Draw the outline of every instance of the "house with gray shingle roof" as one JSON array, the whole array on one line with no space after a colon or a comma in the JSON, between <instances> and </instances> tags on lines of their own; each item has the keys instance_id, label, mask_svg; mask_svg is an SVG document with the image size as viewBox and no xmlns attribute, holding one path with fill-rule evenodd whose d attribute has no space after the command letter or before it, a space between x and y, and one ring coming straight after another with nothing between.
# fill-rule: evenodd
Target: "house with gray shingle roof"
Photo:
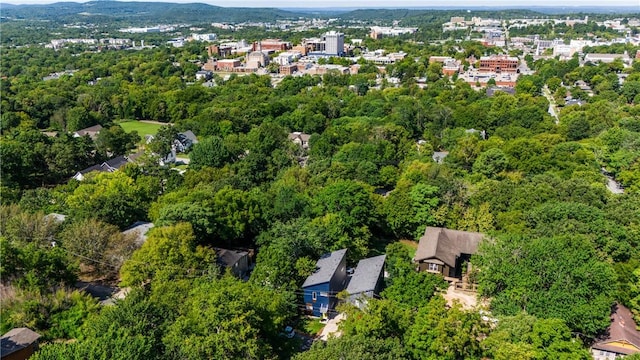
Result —
<instances>
[{"instance_id":1,"label":"house with gray shingle roof","mask_svg":"<svg viewBox=\"0 0 640 360\"><path fill-rule=\"evenodd\" d=\"M348 301L361 309L366 304L367 299L377 296L382 288L384 280L384 267L386 255L382 255L360 260L353 274L349 280L346 290L349 294Z\"/></svg>"},{"instance_id":2,"label":"house with gray shingle roof","mask_svg":"<svg viewBox=\"0 0 640 360\"><path fill-rule=\"evenodd\" d=\"M3 335L0 339L0 355L2 359L28 359L38 348L38 340L41 336L41 335L27 328L15 328Z\"/></svg>"},{"instance_id":3,"label":"house with gray shingle roof","mask_svg":"<svg viewBox=\"0 0 640 360\"><path fill-rule=\"evenodd\" d=\"M302 286L306 311L316 316L325 318L329 317L329 312L333 310L338 301L336 294L344 289L346 282L346 255L347 249L341 249L328 254L323 255L317 262L316 267L316 271L307 278Z\"/></svg>"}]
</instances>

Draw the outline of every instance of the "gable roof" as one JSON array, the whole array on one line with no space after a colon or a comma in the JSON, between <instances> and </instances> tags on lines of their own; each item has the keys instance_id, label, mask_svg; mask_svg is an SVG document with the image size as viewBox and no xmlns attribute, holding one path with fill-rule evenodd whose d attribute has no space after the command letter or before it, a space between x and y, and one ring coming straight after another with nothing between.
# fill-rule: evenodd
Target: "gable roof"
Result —
<instances>
[{"instance_id":1,"label":"gable roof","mask_svg":"<svg viewBox=\"0 0 640 360\"><path fill-rule=\"evenodd\" d=\"M311 136L311 135L300 132L293 132L288 135L288 137L291 141L292 140L298 139L303 142L308 142Z\"/></svg>"},{"instance_id":2,"label":"gable roof","mask_svg":"<svg viewBox=\"0 0 640 360\"><path fill-rule=\"evenodd\" d=\"M451 267L455 267L456 257L462 254L474 254L477 250L478 245L484 236L482 233L470 232L434 227L427 227L424 234L420 239L417 251L414 260L419 261L429 259L435 259L440 260L441 264L445 264ZM440 263L435 260L434 263Z\"/></svg>"},{"instance_id":3,"label":"gable roof","mask_svg":"<svg viewBox=\"0 0 640 360\"><path fill-rule=\"evenodd\" d=\"M346 255L347 249L341 249L328 254L323 255L317 262L316 266L317 270L306 279L302 287L306 287L320 284L324 283L329 282L335 273L338 267Z\"/></svg>"},{"instance_id":4,"label":"gable roof","mask_svg":"<svg viewBox=\"0 0 640 360\"><path fill-rule=\"evenodd\" d=\"M179 135L183 135L185 138L189 140L193 143L198 143L197 137L195 135L191 130L187 130L187 131L179 133Z\"/></svg>"},{"instance_id":5,"label":"gable roof","mask_svg":"<svg viewBox=\"0 0 640 360\"><path fill-rule=\"evenodd\" d=\"M346 290L351 294L356 294L375 290L380 275L383 270L386 257L386 255L382 255L373 257L360 260L350 280Z\"/></svg>"},{"instance_id":6,"label":"gable roof","mask_svg":"<svg viewBox=\"0 0 640 360\"><path fill-rule=\"evenodd\" d=\"M226 267L233 267L239 261L244 257L248 255L248 252L244 251L239 251L220 248L214 248L217 258L217 263Z\"/></svg>"},{"instance_id":7,"label":"gable roof","mask_svg":"<svg viewBox=\"0 0 640 360\"><path fill-rule=\"evenodd\" d=\"M616 304L615 310L611 315L611 324L608 329L608 336L600 341L596 342L592 347L595 349L608 351L628 355L636 353L640 353L640 332L636 329L636 325L629 309L620 304Z\"/></svg>"},{"instance_id":8,"label":"gable roof","mask_svg":"<svg viewBox=\"0 0 640 360\"><path fill-rule=\"evenodd\" d=\"M128 159L124 156L121 155L106 161L101 165L104 167L108 167L106 171L111 171L116 170L120 168L128 163Z\"/></svg>"},{"instance_id":9,"label":"gable roof","mask_svg":"<svg viewBox=\"0 0 640 360\"><path fill-rule=\"evenodd\" d=\"M98 132L99 133L103 128L100 124L79 130L74 133L75 136L81 137L87 135L89 135L94 141Z\"/></svg>"},{"instance_id":10,"label":"gable roof","mask_svg":"<svg viewBox=\"0 0 640 360\"><path fill-rule=\"evenodd\" d=\"M32 344L38 340L41 336L41 335L27 328L15 328L4 334L0 339L0 353L3 357L7 356Z\"/></svg>"}]
</instances>

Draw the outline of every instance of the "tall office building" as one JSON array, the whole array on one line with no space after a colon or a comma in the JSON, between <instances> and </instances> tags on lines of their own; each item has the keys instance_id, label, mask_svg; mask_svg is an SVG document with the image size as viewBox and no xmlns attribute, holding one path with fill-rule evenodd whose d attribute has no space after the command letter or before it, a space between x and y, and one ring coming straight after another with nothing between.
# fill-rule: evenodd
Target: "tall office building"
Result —
<instances>
[{"instance_id":1,"label":"tall office building","mask_svg":"<svg viewBox=\"0 0 640 360\"><path fill-rule=\"evenodd\" d=\"M340 56L344 54L344 35L345 34L333 31L331 31L325 34L325 45L326 43L325 52L328 55L335 55Z\"/></svg>"}]
</instances>

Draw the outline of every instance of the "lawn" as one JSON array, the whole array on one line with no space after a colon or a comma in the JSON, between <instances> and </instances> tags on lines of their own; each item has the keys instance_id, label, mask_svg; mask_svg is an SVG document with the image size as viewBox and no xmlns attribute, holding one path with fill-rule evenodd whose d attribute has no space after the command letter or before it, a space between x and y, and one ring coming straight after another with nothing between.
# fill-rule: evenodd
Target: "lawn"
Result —
<instances>
[{"instance_id":1,"label":"lawn","mask_svg":"<svg viewBox=\"0 0 640 360\"><path fill-rule=\"evenodd\" d=\"M298 329L303 331L309 335L314 336L320 333L326 324L321 323L319 319L308 318L304 318L302 319L303 323L303 329Z\"/></svg>"},{"instance_id":2,"label":"lawn","mask_svg":"<svg viewBox=\"0 0 640 360\"><path fill-rule=\"evenodd\" d=\"M163 125L156 124L137 121L123 121L118 124L128 133L133 131L137 131L139 136L142 138L148 134L155 135L159 129Z\"/></svg>"}]
</instances>

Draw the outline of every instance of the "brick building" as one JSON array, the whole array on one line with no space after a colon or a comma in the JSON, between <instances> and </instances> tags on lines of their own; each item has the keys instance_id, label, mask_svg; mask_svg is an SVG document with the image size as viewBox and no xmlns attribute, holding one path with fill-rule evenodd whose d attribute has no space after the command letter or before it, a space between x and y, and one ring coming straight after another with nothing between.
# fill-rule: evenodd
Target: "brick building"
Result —
<instances>
[{"instance_id":1,"label":"brick building","mask_svg":"<svg viewBox=\"0 0 640 360\"><path fill-rule=\"evenodd\" d=\"M479 70L482 72L492 72L499 73L503 72L516 73L518 72L518 66L519 60L515 57L511 57L504 55L492 55L494 56L484 57L480 57L480 66Z\"/></svg>"}]
</instances>

